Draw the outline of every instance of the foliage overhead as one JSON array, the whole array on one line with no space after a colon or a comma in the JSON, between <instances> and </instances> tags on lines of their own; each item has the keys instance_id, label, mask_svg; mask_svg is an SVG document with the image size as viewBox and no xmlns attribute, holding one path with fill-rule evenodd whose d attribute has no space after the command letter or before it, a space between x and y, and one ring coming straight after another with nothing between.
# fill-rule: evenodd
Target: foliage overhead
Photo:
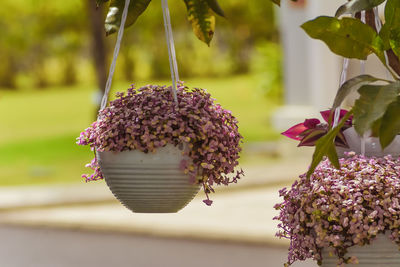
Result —
<instances>
[{"instance_id":1,"label":"foliage overhead","mask_svg":"<svg viewBox=\"0 0 400 267\"><path fill-rule=\"evenodd\" d=\"M121 23L122 15L125 4L125 0L109 0L109 10L105 22L105 29L107 35L117 32L119 28ZM128 27L135 23L138 17L145 11L151 0L137 0L135 1L131 1L128 10L128 14L126 22L125 27Z\"/></svg>"},{"instance_id":2,"label":"foliage overhead","mask_svg":"<svg viewBox=\"0 0 400 267\"><path fill-rule=\"evenodd\" d=\"M212 13L212 9L209 6L208 1L202 0L184 0L186 5L188 14L188 18L192 26L194 32L197 37L202 41L209 45L213 37L215 28L215 18Z\"/></svg>"},{"instance_id":3,"label":"foliage overhead","mask_svg":"<svg viewBox=\"0 0 400 267\"><path fill-rule=\"evenodd\" d=\"M103 26L104 20L94 22L97 18L104 19L110 1L99 1L100 7L96 10L96 0L85 1L79 0L62 1L4 0L0 11L2 35L0 39L0 90L18 90L25 88L32 90L75 84L82 81L94 81L96 74L90 70L94 53L92 38L96 28L98 36L104 37ZM279 60L279 46L275 45L277 34L272 2L226 0L220 3L229 21L223 18L217 18L219 36L218 42L212 43L212 49L192 35L191 26L187 19L186 7L182 0L169 0L170 5L176 49L179 53L178 58L190 58L190 60L179 60L179 68L181 75L188 79L194 76L224 76L234 74L246 74L255 70L266 71L267 75L262 77L263 90L273 89L274 96L280 97L281 89L279 75L272 81L270 75L281 74L281 68L264 60L271 55ZM145 80L150 79L162 80L170 77L168 59L165 55L165 50L160 48L160 40L164 34L161 4L159 0L152 2L134 24L134 29L128 29L124 36L125 44L121 48L119 69L116 74L119 78L131 81L135 79ZM114 43L113 37L104 39L106 47L112 47ZM105 58L111 56L112 50L107 48ZM259 139L263 135L258 133ZM213 59L213 64L208 63Z\"/></svg>"},{"instance_id":4,"label":"foliage overhead","mask_svg":"<svg viewBox=\"0 0 400 267\"><path fill-rule=\"evenodd\" d=\"M193 30L196 36L202 41L209 45L213 37L215 29L215 18L214 13L220 16L224 17L225 15L223 10L217 1L218 0L183 0L187 8L188 19L192 25ZM119 29L123 10L125 5L125 0L96 0L98 5L108 3L108 12L105 24L105 29L107 34L115 33ZM131 0L129 7L127 21L125 27L128 27L135 23L138 18L146 9L151 1L152 0Z\"/></svg>"},{"instance_id":5,"label":"foliage overhead","mask_svg":"<svg viewBox=\"0 0 400 267\"><path fill-rule=\"evenodd\" d=\"M345 4L339 7L339 8L336 12L335 16L338 17L345 14L352 14L353 16L358 12L371 9L374 7L379 5L385 1L386 0L351 0Z\"/></svg>"},{"instance_id":6,"label":"foliage overhead","mask_svg":"<svg viewBox=\"0 0 400 267\"><path fill-rule=\"evenodd\" d=\"M223 17L225 17L225 14L221 7L217 1L218 0L206 0L206 1L211 9L217 14Z\"/></svg>"}]
</instances>

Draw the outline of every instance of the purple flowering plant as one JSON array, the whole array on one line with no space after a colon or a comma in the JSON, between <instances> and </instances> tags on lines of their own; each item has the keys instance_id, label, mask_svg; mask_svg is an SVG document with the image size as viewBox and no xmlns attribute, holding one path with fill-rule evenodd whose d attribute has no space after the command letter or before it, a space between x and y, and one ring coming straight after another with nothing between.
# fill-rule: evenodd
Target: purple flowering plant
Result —
<instances>
[{"instance_id":1,"label":"purple flowering plant","mask_svg":"<svg viewBox=\"0 0 400 267\"><path fill-rule=\"evenodd\" d=\"M322 261L322 250L331 247L338 258L338 267L346 263L357 263L357 258L351 255L347 255L347 249L352 246L369 244L380 233L390 232L390 239L400 246L400 179L400 158L393 158L389 155L382 158L367 157L350 152L340 159L341 168L337 169L326 159L320 164L309 178L304 174L294 183L290 189L284 188L280 191L280 196L284 198L283 202L275 205L275 209L279 211L279 215L273 219L280 220L278 237L290 239L288 262L284 266L288 266L298 260L315 259L320 265Z\"/></svg>"},{"instance_id":2,"label":"purple flowering plant","mask_svg":"<svg viewBox=\"0 0 400 267\"><path fill-rule=\"evenodd\" d=\"M89 145L92 151L114 151L119 152L129 150L139 150L145 153L154 153L159 148L171 144L175 146L182 145L187 148L182 154L191 160L181 160L180 168L190 177L191 182L202 184L207 199L203 201L208 205L212 204L208 194L214 192L213 185L227 185L234 183L243 176L243 170L234 170L238 164L239 154L241 150L242 137L238 131L238 121L229 111L224 109L203 89L190 89L181 84L177 88L178 105L175 103L170 89L164 86L148 85L138 89L133 86L124 93L117 93L117 98L110 102L109 106L102 110L98 119L77 138L77 145ZM103 179L103 175L101 171L96 156L88 166L94 170L93 174L81 176L88 181Z\"/></svg>"}]
</instances>

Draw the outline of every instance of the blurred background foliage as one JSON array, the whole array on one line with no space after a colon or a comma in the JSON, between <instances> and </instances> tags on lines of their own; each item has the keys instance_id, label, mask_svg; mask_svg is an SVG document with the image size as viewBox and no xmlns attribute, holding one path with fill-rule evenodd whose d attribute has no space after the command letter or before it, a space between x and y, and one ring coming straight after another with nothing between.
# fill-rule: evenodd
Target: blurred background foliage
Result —
<instances>
[{"instance_id":1,"label":"blurred background foliage","mask_svg":"<svg viewBox=\"0 0 400 267\"><path fill-rule=\"evenodd\" d=\"M42 89L95 81L95 70L92 63L91 29L88 8L94 4L95 0L73 0L65 1L3 0L0 12L0 26L2 30L0 41L0 57L2 61L0 68L0 88L5 89ZM268 61L267 57L279 55L279 47L273 45L278 39L272 4L268 1L251 1L227 0L222 3L227 19L218 17L216 34L210 48L200 42L193 36L190 25L186 18L186 9L182 0L170 0L172 21L181 76L186 78L197 77L219 77L265 70L272 71L267 63L263 67L251 65L260 63L260 57L264 57L264 62ZM126 30L116 78L132 81L139 80L165 79L169 77L169 68L165 45L161 6L158 1L152 1L147 10L138 20L136 24ZM107 58L109 58L116 36L106 38ZM96 11L104 16L105 11L100 8ZM268 78L271 82L274 78ZM280 70L276 67L275 72Z\"/></svg>"},{"instance_id":2,"label":"blurred background foliage","mask_svg":"<svg viewBox=\"0 0 400 267\"><path fill-rule=\"evenodd\" d=\"M90 171L83 166L94 156L89 149L75 145L75 139L95 118L96 108L105 80L116 36L105 37L103 26L105 10L95 8L95 0L75 0L63 1L41 0L3 0L0 12L0 118L0 185L38 184L60 182L79 182L81 174ZM245 143L273 140L279 136L271 125L269 119L274 109L282 100L281 50L273 7L270 1L250 1L228 0L220 2L227 18L218 17L214 38L209 47L197 39L187 18L186 6L182 0L169 0L180 75L188 86L207 88L214 98L237 117ZM170 84L169 64L160 1L152 1L147 10L125 33L114 79L113 92L126 89L132 82L139 86L149 83ZM245 155L242 160L248 163L254 158Z\"/></svg>"}]
</instances>

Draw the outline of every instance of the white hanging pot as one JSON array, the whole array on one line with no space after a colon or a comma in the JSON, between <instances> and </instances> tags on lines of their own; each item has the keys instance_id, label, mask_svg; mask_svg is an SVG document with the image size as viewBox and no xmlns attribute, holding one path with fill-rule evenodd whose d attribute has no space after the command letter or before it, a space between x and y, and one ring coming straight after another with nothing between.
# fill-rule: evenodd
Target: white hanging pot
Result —
<instances>
[{"instance_id":1,"label":"white hanging pot","mask_svg":"<svg viewBox=\"0 0 400 267\"><path fill-rule=\"evenodd\" d=\"M168 145L162 148L158 148L156 153L144 153L137 150L118 152L97 152L98 161L102 172L107 184L114 195L121 203L133 212L142 213L173 213L178 211L183 208L192 200L199 190L200 185L191 183L189 176L185 174L180 168L180 164L183 159L182 151L173 145Z\"/></svg>"},{"instance_id":2,"label":"white hanging pot","mask_svg":"<svg viewBox=\"0 0 400 267\"><path fill-rule=\"evenodd\" d=\"M348 264L345 266L372 267L400 267L400 253L397 245L393 241L389 239L389 233L383 234L382 233L377 235L376 239L371 241L371 244L363 246L353 246L348 249L347 257L353 256L357 257L359 264ZM383 157L390 154L394 157L400 156L400 136L398 135L389 146L382 150L379 139L375 137L365 137L364 141L365 149L365 156ZM337 148L339 155L343 156L344 152L354 151L357 154L361 154L362 140L353 127L352 127L345 130L343 133L350 148L345 149L339 147ZM324 249L322 253L322 267L337 267L337 257L328 249Z\"/></svg>"},{"instance_id":3,"label":"white hanging pot","mask_svg":"<svg viewBox=\"0 0 400 267\"><path fill-rule=\"evenodd\" d=\"M345 266L370 267L400 267L400 253L397 245L393 241L389 239L389 234L378 234L375 240L373 240L369 245L361 246L354 246L349 248L346 257L355 256L358 260L358 264L348 264ZM337 257L328 249L324 249L322 253L322 267L337 267Z\"/></svg>"},{"instance_id":4,"label":"white hanging pot","mask_svg":"<svg viewBox=\"0 0 400 267\"><path fill-rule=\"evenodd\" d=\"M365 156L369 156L382 157L389 154L395 157L400 156L400 135L398 135L389 146L382 150L380 143L378 138L374 137L365 137ZM353 127L346 129L343 133L350 148L344 148L338 147L337 149L339 156L343 156L343 153L346 152L352 151L357 154L361 154L361 150L362 142L361 138L355 130Z\"/></svg>"}]
</instances>

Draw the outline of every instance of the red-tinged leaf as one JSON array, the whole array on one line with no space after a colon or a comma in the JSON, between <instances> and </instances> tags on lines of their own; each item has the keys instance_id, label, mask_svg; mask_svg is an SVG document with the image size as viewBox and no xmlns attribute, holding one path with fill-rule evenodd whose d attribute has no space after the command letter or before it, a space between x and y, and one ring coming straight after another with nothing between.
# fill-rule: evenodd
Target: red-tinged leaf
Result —
<instances>
[{"instance_id":1,"label":"red-tinged leaf","mask_svg":"<svg viewBox=\"0 0 400 267\"><path fill-rule=\"evenodd\" d=\"M321 111L320 113L324 120L330 125L332 125L332 123L334 115L334 109L330 110ZM339 120L340 120L346 115L348 111L343 109L340 110ZM350 117L348 121L347 121L345 125L350 126L352 125L352 117Z\"/></svg>"},{"instance_id":2,"label":"red-tinged leaf","mask_svg":"<svg viewBox=\"0 0 400 267\"><path fill-rule=\"evenodd\" d=\"M310 132L305 136L303 138L299 144L298 146L315 146L316 142L327 133L327 131L323 129L310 129Z\"/></svg>"},{"instance_id":3,"label":"red-tinged leaf","mask_svg":"<svg viewBox=\"0 0 400 267\"><path fill-rule=\"evenodd\" d=\"M301 135L300 134L309 128L305 127L303 123L299 123L290 128L284 132L280 133L283 135L292 139L296 140L300 140L303 138L299 136Z\"/></svg>"},{"instance_id":4,"label":"red-tinged leaf","mask_svg":"<svg viewBox=\"0 0 400 267\"><path fill-rule=\"evenodd\" d=\"M315 119L306 119L303 124L305 124L303 125L309 129L312 129L317 127L318 124L320 124L320 120L313 118Z\"/></svg>"}]
</instances>

